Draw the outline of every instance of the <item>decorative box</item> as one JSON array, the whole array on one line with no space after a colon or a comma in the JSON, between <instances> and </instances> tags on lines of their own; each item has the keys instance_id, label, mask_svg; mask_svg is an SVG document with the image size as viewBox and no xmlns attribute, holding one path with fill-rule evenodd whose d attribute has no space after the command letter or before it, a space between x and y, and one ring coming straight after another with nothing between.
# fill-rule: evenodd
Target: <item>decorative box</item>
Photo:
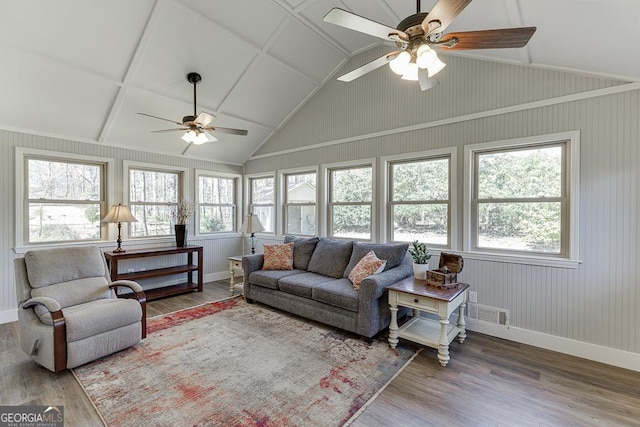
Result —
<instances>
[{"instance_id":1,"label":"decorative box","mask_svg":"<svg viewBox=\"0 0 640 427\"><path fill-rule=\"evenodd\" d=\"M457 275L462 269L464 264L463 259L460 255L442 252L440 255L439 268L435 270L428 270L426 276L426 280L428 285L446 288L457 286Z\"/></svg>"}]
</instances>

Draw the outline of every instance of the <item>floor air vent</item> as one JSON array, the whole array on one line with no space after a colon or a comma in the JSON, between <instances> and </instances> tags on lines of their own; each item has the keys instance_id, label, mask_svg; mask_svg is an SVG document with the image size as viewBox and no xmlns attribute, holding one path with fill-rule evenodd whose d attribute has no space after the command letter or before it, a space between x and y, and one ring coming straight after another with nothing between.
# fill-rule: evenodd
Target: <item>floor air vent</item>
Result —
<instances>
[{"instance_id":1,"label":"floor air vent","mask_svg":"<svg viewBox=\"0 0 640 427\"><path fill-rule=\"evenodd\" d=\"M491 323L499 325L508 326L508 317L509 311L504 309L477 304L473 303L469 303L469 318L484 322Z\"/></svg>"}]
</instances>

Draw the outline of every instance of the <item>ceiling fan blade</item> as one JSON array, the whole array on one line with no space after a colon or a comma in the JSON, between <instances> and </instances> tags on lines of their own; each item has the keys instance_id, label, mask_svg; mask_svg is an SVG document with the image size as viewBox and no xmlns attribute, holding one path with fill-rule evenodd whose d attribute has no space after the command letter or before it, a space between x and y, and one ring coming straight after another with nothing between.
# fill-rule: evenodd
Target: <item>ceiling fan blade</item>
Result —
<instances>
[{"instance_id":1,"label":"ceiling fan blade","mask_svg":"<svg viewBox=\"0 0 640 427\"><path fill-rule=\"evenodd\" d=\"M380 38L386 40L395 40L397 37L404 41L409 41L408 35L404 32L353 13L339 8L333 8L323 17L323 21ZM390 39L391 35L397 36Z\"/></svg>"},{"instance_id":2,"label":"ceiling fan blade","mask_svg":"<svg viewBox=\"0 0 640 427\"><path fill-rule=\"evenodd\" d=\"M418 73L418 78L420 87L423 92L434 87L438 85L439 81L434 77L429 78L428 74L428 70L426 69L419 68Z\"/></svg>"},{"instance_id":3,"label":"ceiling fan blade","mask_svg":"<svg viewBox=\"0 0 640 427\"><path fill-rule=\"evenodd\" d=\"M166 121L177 124L177 125L181 125L184 123L174 121L174 120L163 118L157 116L149 115L151 114L142 113L138 112L137 114L150 117L153 118Z\"/></svg>"},{"instance_id":4,"label":"ceiling fan blade","mask_svg":"<svg viewBox=\"0 0 640 427\"><path fill-rule=\"evenodd\" d=\"M196 118L193 122L202 126L202 127L206 127L207 126L215 119L215 115L209 113L203 112L201 112Z\"/></svg>"},{"instance_id":5,"label":"ceiling fan blade","mask_svg":"<svg viewBox=\"0 0 640 427\"><path fill-rule=\"evenodd\" d=\"M397 51L396 52L392 52L383 56L349 72L337 78L339 81L349 82L358 78L369 72L381 67L386 64L397 56L401 52Z\"/></svg>"},{"instance_id":6,"label":"ceiling fan blade","mask_svg":"<svg viewBox=\"0 0 640 427\"><path fill-rule=\"evenodd\" d=\"M438 0L431 10L428 13L421 25L426 36L432 33L439 33L445 30L466 7L472 0Z\"/></svg>"},{"instance_id":7,"label":"ceiling fan blade","mask_svg":"<svg viewBox=\"0 0 640 427\"><path fill-rule=\"evenodd\" d=\"M488 30L461 32L456 32L447 34L436 44L432 47L440 47L449 50L482 49L507 48L519 48L525 46L536 31L536 27L523 27L519 28ZM449 48L447 44L453 44Z\"/></svg>"},{"instance_id":8,"label":"ceiling fan blade","mask_svg":"<svg viewBox=\"0 0 640 427\"><path fill-rule=\"evenodd\" d=\"M202 129L206 131L208 130L211 131L217 131L217 132L230 134L244 136L248 135L248 131L246 130L230 128L220 127L216 126L214 127L210 127Z\"/></svg>"},{"instance_id":9,"label":"ceiling fan blade","mask_svg":"<svg viewBox=\"0 0 640 427\"><path fill-rule=\"evenodd\" d=\"M151 133L160 133L178 131L185 131L190 129L188 128L185 127L181 128L176 128L160 130L151 131Z\"/></svg>"}]
</instances>

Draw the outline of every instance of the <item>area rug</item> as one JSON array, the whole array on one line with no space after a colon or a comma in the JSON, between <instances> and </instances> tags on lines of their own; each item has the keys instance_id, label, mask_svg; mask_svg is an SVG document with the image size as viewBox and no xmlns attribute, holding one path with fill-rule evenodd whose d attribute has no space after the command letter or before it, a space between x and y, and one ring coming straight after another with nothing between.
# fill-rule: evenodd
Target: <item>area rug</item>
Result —
<instances>
[{"instance_id":1,"label":"area rug","mask_svg":"<svg viewBox=\"0 0 640 427\"><path fill-rule=\"evenodd\" d=\"M149 319L147 338L134 347L72 370L107 426L338 426L350 423L358 413L416 355L415 348L401 345L393 351L384 339L369 344L354 335L257 304L249 304L237 298L212 303Z\"/></svg>"}]
</instances>

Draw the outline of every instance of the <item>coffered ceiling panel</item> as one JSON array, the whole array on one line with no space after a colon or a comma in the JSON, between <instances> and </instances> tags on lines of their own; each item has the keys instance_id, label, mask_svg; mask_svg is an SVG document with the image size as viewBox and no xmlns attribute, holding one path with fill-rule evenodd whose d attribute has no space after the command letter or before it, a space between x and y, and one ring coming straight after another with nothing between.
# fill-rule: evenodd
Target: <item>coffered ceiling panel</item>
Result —
<instances>
[{"instance_id":1,"label":"coffered ceiling panel","mask_svg":"<svg viewBox=\"0 0 640 427\"><path fill-rule=\"evenodd\" d=\"M321 82L334 72L340 63L344 60L344 56L338 52L338 50L328 45L315 33L297 21L291 19L278 37L273 46L269 49L268 53L281 60L294 68L298 68L318 82Z\"/></svg>"},{"instance_id":2,"label":"coffered ceiling panel","mask_svg":"<svg viewBox=\"0 0 640 427\"><path fill-rule=\"evenodd\" d=\"M0 9L0 39L3 44L69 64L80 69L86 70L115 79L121 79L124 75L132 55L143 32L146 21L153 5L151 0L137 0L133 2L128 0L98 1L74 0L30 0L28 1L2 1Z\"/></svg>"},{"instance_id":3,"label":"coffered ceiling panel","mask_svg":"<svg viewBox=\"0 0 640 427\"><path fill-rule=\"evenodd\" d=\"M193 87L186 79L187 72L201 73L196 110L216 113L216 125L250 130L247 137L221 135L218 142L189 149L185 156L241 165L255 150L286 124L287 119L326 82L350 70L338 69L353 55L383 44L393 51L395 44L327 23L322 19L331 8L340 7L392 27L416 12L416 0L89 0L1 1L0 14L0 128L54 136L180 156L185 148L180 133L152 134L150 130L168 128L172 124L137 115L139 111L179 121L193 111ZM561 69L640 82L640 30L640 0L473 0L445 32L533 26L539 28L525 49L451 51L445 56L462 55L496 61ZM421 0L421 10L428 13L437 0ZM430 96L429 90L419 96Z\"/></svg>"},{"instance_id":4,"label":"coffered ceiling panel","mask_svg":"<svg viewBox=\"0 0 640 427\"><path fill-rule=\"evenodd\" d=\"M240 117L245 117L254 122L275 128L310 95L316 86L310 81L278 61L264 55L257 60L242 78L233 92L223 106L224 112Z\"/></svg>"},{"instance_id":5,"label":"coffered ceiling panel","mask_svg":"<svg viewBox=\"0 0 640 427\"><path fill-rule=\"evenodd\" d=\"M7 129L16 130L37 131L37 133L83 140L96 140L117 92L117 87L107 79L90 74L74 72L73 67L49 60L44 57L0 46L0 55L2 62L0 69L1 94L0 99L0 126Z\"/></svg>"}]
</instances>

